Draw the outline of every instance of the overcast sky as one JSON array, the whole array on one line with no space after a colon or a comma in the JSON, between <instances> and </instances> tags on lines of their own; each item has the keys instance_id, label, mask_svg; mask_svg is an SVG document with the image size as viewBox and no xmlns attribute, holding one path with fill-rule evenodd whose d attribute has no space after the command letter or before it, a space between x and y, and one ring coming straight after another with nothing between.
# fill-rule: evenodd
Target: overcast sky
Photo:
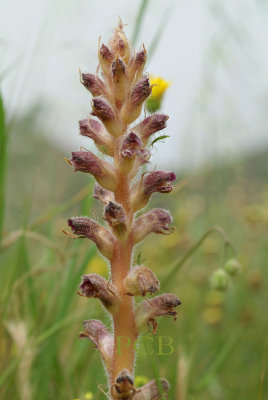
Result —
<instances>
[{"instance_id":1,"label":"overcast sky","mask_svg":"<svg viewBox=\"0 0 268 400\"><path fill-rule=\"evenodd\" d=\"M254 151L268 145L267 121L268 89L267 73L268 67L268 6L265 0L210 0L150 0L137 46L144 44L149 48L158 26L168 18L163 34L155 52L147 66L147 71L161 76L173 82L164 99L163 110L170 115L167 132L171 137L155 148L153 162L158 165L195 166L210 159L217 159L227 155L231 158L244 151ZM88 114L90 97L79 81L78 70L95 71L97 63L97 48L99 35L106 43L120 15L126 26L126 33L131 36L140 1L106 0L7 0L0 3L0 72L3 76L1 85L9 116L25 113L40 102L44 111L40 116L39 123L45 126L48 138L67 152L82 145L88 145L87 141L78 135L77 121Z\"/></svg>"}]
</instances>

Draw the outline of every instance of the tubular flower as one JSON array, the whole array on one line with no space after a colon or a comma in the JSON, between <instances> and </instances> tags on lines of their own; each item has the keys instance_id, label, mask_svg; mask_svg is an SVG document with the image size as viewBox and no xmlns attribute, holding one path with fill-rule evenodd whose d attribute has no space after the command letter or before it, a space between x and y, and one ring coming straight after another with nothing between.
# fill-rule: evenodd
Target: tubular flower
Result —
<instances>
[{"instance_id":1,"label":"tubular flower","mask_svg":"<svg viewBox=\"0 0 268 400\"><path fill-rule=\"evenodd\" d=\"M137 211L142 208L145 207L149 200L151 195L156 192L163 193L170 193L173 188L171 182L175 181L176 176L173 172L159 171L154 171L143 178L141 183L137 182L132 188L131 198L134 211Z\"/></svg>"},{"instance_id":2,"label":"tubular flower","mask_svg":"<svg viewBox=\"0 0 268 400\"><path fill-rule=\"evenodd\" d=\"M173 309L182 303L181 302L176 295L170 294L162 294L162 295L155 297L148 302L146 300L141 303L136 310L136 314L135 317L137 326L140 331L145 329L152 325L153 329L153 334L155 334L157 329L157 325L155 317L164 316L172 316L176 320L177 312Z\"/></svg>"},{"instance_id":3,"label":"tubular flower","mask_svg":"<svg viewBox=\"0 0 268 400\"><path fill-rule=\"evenodd\" d=\"M153 193L169 193L172 189L172 183L175 179L174 172L156 171L139 175L141 167L150 161L150 151L146 146L151 135L165 128L168 116L163 114L155 114L135 122L142 112L145 103L151 94L156 93L154 84L144 72L147 55L144 47L136 53L123 30L123 25L120 20L108 45L99 43L98 54L99 63L97 74L81 73L81 82L93 96L89 116L79 122L80 134L93 141L99 150L109 158L105 161L89 151L74 151L69 162L76 171L91 174L97 182L94 187L93 196L104 205L103 218L108 228L87 217L75 217L68 220L68 224L74 234L66 233L73 238L87 238L93 241L102 255L108 259L111 274L109 281L99 275L92 273L83 275L79 294L87 299L98 298L111 316L113 325L111 334L100 321L92 320L84 321L84 330L79 337L90 339L100 352L109 380L109 398L113 400L160 400L162 392L166 393L169 389L168 381L161 379L162 391L158 388L156 381L152 381L137 389L134 380L135 343L141 331L153 325L153 334L156 330L156 317L169 315L175 318L177 314L174 308L181 303L175 295L167 294L148 299L137 306L135 311L134 296L154 295L160 289L160 283L152 270L143 265L132 265L134 246L152 232L165 234L170 233L171 215L165 209L153 209L136 218L135 212L147 205ZM128 344L124 352L119 351L118 345L122 337L127 338ZM132 184L134 177L136 183Z\"/></svg>"}]
</instances>

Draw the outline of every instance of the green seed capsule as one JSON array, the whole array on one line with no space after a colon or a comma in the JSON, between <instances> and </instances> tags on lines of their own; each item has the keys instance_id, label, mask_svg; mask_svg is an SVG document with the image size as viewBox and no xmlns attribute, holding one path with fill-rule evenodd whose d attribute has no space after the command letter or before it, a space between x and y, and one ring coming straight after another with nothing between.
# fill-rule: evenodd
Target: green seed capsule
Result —
<instances>
[{"instance_id":1,"label":"green seed capsule","mask_svg":"<svg viewBox=\"0 0 268 400\"><path fill-rule=\"evenodd\" d=\"M225 271L230 275L232 276L236 276L239 272L241 268L241 264L240 263L237 259L233 258L234 259L228 259L224 266Z\"/></svg>"},{"instance_id":2,"label":"green seed capsule","mask_svg":"<svg viewBox=\"0 0 268 400\"><path fill-rule=\"evenodd\" d=\"M229 277L225 270L221 269L217 269L211 276L210 282L212 290L226 291L229 281Z\"/></svg>"}]
</instances>

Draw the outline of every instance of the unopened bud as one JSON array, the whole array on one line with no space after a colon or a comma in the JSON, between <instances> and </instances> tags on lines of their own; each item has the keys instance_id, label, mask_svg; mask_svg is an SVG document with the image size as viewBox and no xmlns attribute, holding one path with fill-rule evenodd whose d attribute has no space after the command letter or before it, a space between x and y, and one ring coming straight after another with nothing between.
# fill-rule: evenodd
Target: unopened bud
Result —
<instances>
[{"instance_id":1,"label":"unopened bud","mask_svg":"<svg viewBox=\"0 0 268 400\"><path fill-rule=\"evenodd\" d=\"M155 297L149 300L151 301L146 300L139 304L136 310L135 315L135 321L137 329L140 331L147 329L151 325L153 329L153 334L155 334L157 330L157 323L155 318L161 316L172 316L176 321L177 312L173 309L182 303L177 296L173 294L163 294Z\"/></svg>"},{"instance_id":2,"label":"unopened bud","mask_svg":"<svg viewBox=\"0 0 268 400\"><path fill-rule=\"evenodd\" d=\"M114 140L112 136L108 133L106 129L102 123L93 118L81 120L79 122L80 131L80 135L91 138L95 143L99 150L108 155L113 156L114 154Z\"/></svg>"},{"instance_id":3,"label":"unopened bud","mask_svg":"<svg viewBox=\"0 0 268 400\"><path fill-rule=\"evenodd\" d=\"M118 179L115 170L113 166L107 162L99 158L89 151L77 151L72 153L72 158L69 160L71 165L74 167L75 172L78 171L92 174L100 185L109 190L115 191L118 183Z\"/></svg>"},{"instance_id":4,"label":"unopened bud","mask_svg":"<svg viewBox=\"0 0 268 400\"><path fill-rule=\"evenodd\" d=\"M135 126L133 127L133 131L138 133L142 139L144 144L145 146L148 142L149 137L153 134L165 128L166 128L166 121L167 121L169 117L167 115L163 114L154 114L146 118L141 122Z\"/></svg>"},{"instance_id":5,"label":"unopened bud","mask_svg":"<svg viewBox=\"0 0 268 400\"><path fill-rule=\"evenodd\" d=\"M104 218L109 224L117 235L120 236L124 235L126 231L126 217L123 209L120 205L110 201L106 207L105 210L104 214Z\"/></svg>"},{"instance_id":6,"label":"unopened bud","mask_svg":"<svg viewBox=\"0 0 268 400\"><path fill-rule=\"evenodd\" d=\"M226 291L227 288L229 283L229 277L226 271L220 268L213 272L213 273L210 280L211 287L213 290Z\"/></svg>"},{"instance_id":7,"label":"unopened bud","mask_svg":"<svg viewBox=\"0 0 268 400\"><path fill-rule=\"evenodd\" d=\"M118 161L120 166L120 170L125 174L131 173L130 172L133 166L135 160L135 156L138 156L142 149L142 143L138 135L133 132L130 132L122 138L122 143L120 147L120 157Z\"/></svg>"},{"instance_id":8,"label":"unopened bud","mask_svg":"<svg viewBox=\"0 0 268 400\"><path fill-rule=\"evenodd\" d=\"M114 313L117 309L118 303L119 301L116 292L116 290L111 283L109 283L106 279L101 276L97 274L91 273L93 274L82 275L82 282L80 286L81 291L83 296L90 298L98 298L109 312Z\"/></svg>"},{"instance_id":9,"label":"unopened bud","mask_svg":"<svg viewBox=\"0 0 268 400\"><path fill-rule=\"evenodd\" d=\"M93 96L99 96L103 94L103 87L104 83L96 75L88 73L82 73L81 76L81 81L84 86L90 91Z\"/></svg>"},{"instance_id":10,"label":"unopened bud","mask_svg":"<svg viewBox=\"0 0 268 400\"><path fill-rule=\"evenodd\" d=\"M104 75L108 76L110 69L112 63L114 59L114 55L112 51L109 48L109 47L104 44L102 44L99 49L98 55L101 68L104 74Z\"/></svg>"},{"instance_id":11,"label":"unopened bud","mask_svg":"<svg viewBox=\"0 0 268 400\"><path fill-rule=\"evenodd\" d=\"M224 266L225 271L230 275L232 276L236 276L239 272L241 269L241 265L239 261L236 259L235 258L227 260Z\"/></svg>"},{"instance_id":12,"label":"unopened bud","mask_svg":"<svg viewBox=\"0 0 268 400\"><path fill-rule=\"evenodd\" d=\"M143 177L141 182L135 183L132 189L131 199L134 211L136 211L146 206L152 194L156 192L165 193L170 193L173 188L170 183L174 181L176 177L175 173L163 171L159 170L160 171L155 171L150 173L144 177Z\"/></svg>"},{"instance_id":13,"label":"unopened bud","mask_svg":"<svg viewBox=\"0 0 268 400\"><path fill-rule=\"evenodd\" d=\"M171 233L169 226L172 221L171 215L166 210L160 209L154 209L150 211L137 218L134 224L132 232L133 234L133 240L134 244L136 244L143 240L146 236L152 232L160 234L167 234Z\"/></svg>"},{"instance_id":14,"label":"unopened bud","mask_svg":"<svg viewBox=\"0 0 268 400\"><path fill-rule=\"evenodd\" d=\"M143 70L147 59L147 55L145 47L143 47L143 49L135 54L131 61L131 65L129 73L129 77L131 81L132 80L137 81L141 79L143 75Z\"/></svg>"},{"instance_id":15,"label":"unopened bud","mask_svg":"<svg viewBox=\"0 0 268 400\"><path fill-rule=\"evenodd\" d=\"M108 204L109 202L114 200L114 196L113 192L109 191L110 190L105 189L97 183L94 186L93 194L93 198L94 198L100 201L104 204Z\"/></svg>"},{"instance_id":16,"label":"unopened bud","mask_svg":"<svg viewBox=\"0 0 268 400\"><path fill-rule=\"evenodd\" d=\"M86 320L83 324L84 328L84 332L81 332L79 336L81 338L87 338L92 341L101 354L102 358L107 369L109 370L111 364L113 352L113 336L109 333L107 329L103 324L103 323L97 320Z\"/></svg>"},{"instance_id":17,"label":"unopened bud","mask_svg":"<svg viewBox=\"0 0 268 400\"><path fill-rule=\"evenodd\" d=\"M92 99L92 107L94 112L102 121L113 120L114 120L116 115L112 105L104 96L100 96Z\"/></svg>"},{"instance_id":18,"label":"unopened bud","mask_svg":"<svg viewBox=\"0 0 268 400\"><path fill-rule=\"evenodd\" d=\"M115 103L118 108L120 108L121 107L126 95L126 86L127 82L126 75L126 70L124 62L119 58L118 58L112 62L112 72L113 90Z\"/></svg>"},{"instance_id":19,"label":"unopened bud","mask_svg":"<svg viewBox=\"0 0 268 400\"><path fill-rule=\"evenodd\" d=\"M153 380L149 382L145 385L140 388L139 389L135 395L133 399L134 400L159 400L162 398L162 391L164 392L165 393L169 391L170 390L170 386L168 382L165 378L160 378L160 381L162 388L160 391L156 380ZM164 398L168 399L168 396Z\"/></svg>"},{"instance_id":20,"label":"unopened bud","mask_svg":"<svg viewBox=\"0 0 268 400\"><path fill-rule=\"evenodd\" d=\"M112 386L111 389L111 393L113 397L113 398L120 399L125 399L132 398L131 394L132 395L135 389L134 388L134 381L128 370L124 369L123 369L117 377L115 382Z\"/></svg>"},{"instance_id":21,"label":"unopened bud","mask_svg":"<svg viewBox=\"0 0 268 400\"><path fill-rule=\"evenodd\" d=\"M68 220L68 224L76 235L80 236L79 237L91 239L96 245L99 250L106 258L111 259L114 251L115 243L115 239L111 232L106 229L91 219L86 217L75 217Z\"/></svg>"},{"instance_id":22,"label":"unopened bud","mask_svg":"<svg viewBox=\"0 0 268 400\"><path fill-rule=\"evenodd\" d=\"M158 292L160 284L157 278L153 272L148 267L141 265L137 265L132 268L127 276L124 280L124 286L128 295L135 296L145 296L147 292L151 294Z\"/></svg>"},{"instance_id":23,"label":"unopened bud","mask_svg":"<svg viewBox=\"0 0 268 400\"><path fill-rule=\"evenodd\" d=\"M130 56L132 52L132 47L123 30L123 25L121 20L120 18L117 28L116 28L113 36L109 43L113 52L118 55L123 59L125 63L128 63L129 61Z\"/></svg>"},{"instance_id":24,"label":"unopened bud","mask_svg":"<svg viewBox=\"0 0 268 400\"><path fill-rule=\"evenodd\" d=\"M146 99L151 93L151 87L148 76L144 78L137 82L134 86L130 94L128 99L122 108L121 113L123 121L127 124L131 123L138 118L139 114L140 115L143 103Z\"/></svg>"},{"instance_id":25,"label":"unopened bud","mask_svg":"<svg viewBox=\"0 0 268 400\"><path fill-rule=\"evenodd\" d=\"M104 96L101 96L93 98L92 103L92 107L94 115L96 115L104 124L109 133L114 136L120 136L122 133L123 126L119 120L116 116L116 112L112 104Z\"/></svg>"}]
</instances>

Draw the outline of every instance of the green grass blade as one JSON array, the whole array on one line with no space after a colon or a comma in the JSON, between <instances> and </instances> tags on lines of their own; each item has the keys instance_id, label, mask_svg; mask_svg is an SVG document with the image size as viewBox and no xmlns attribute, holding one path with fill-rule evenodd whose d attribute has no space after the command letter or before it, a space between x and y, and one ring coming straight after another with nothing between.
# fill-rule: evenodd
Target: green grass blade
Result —
<instances>
[{"instance_id":1,"label":"green grass blade","mask_svg":"<svg viewBox=\"0 0 268 400\"><path fill-rule=\"evenodd\" d=\"M3 228L4 223L5 205L5 186L6 188L5 182L6 172L7 150L7 135L5 121L5 114L3 100L0 92L0 239L1 239Z\"/></svg>"},{"instance_id":2,"label":"green grass blade","mask_svg":"<svg viewBox=\"0 0 268 400\"><path fill-rule=\"evenodd\" d=\"M150 45L148 51L148 60L152 57L154 53L158 46L164 31L168 23L169 19L171 15L172 7L169 7L164 14L164 15L160 21L156 30L156 32Z\"/></svg>"},{"instance_id":3,"label":"green grass blade","mask_svg":"<svg viewBox=\"0 0 268 400\"><path fill-rule=\"evenodd\" d=\"M141 27L143 19L145 15L147 6L148 6L149 2L149 0L142 0L141 3L137 17L135 22L134 33L133 31L132 41L133 45L135 45L140 32Z\"/></svg>"},{"instance_id":4,"label":"green grass blade","mask_svg":"<svg viewBox=\"0 0 268 400\"><path fill-rule=\"evenodd\" d=\"M198 391L203 390L206 386L210 385L209 384L215 376L216 374L222 366L234 347L238 340L241 336L243 330L239 330L236 334L232 335L225 345L218 353L214 359L209 369L200 379L193 387L193 391Z\"/></svg>"}]
</instances>

